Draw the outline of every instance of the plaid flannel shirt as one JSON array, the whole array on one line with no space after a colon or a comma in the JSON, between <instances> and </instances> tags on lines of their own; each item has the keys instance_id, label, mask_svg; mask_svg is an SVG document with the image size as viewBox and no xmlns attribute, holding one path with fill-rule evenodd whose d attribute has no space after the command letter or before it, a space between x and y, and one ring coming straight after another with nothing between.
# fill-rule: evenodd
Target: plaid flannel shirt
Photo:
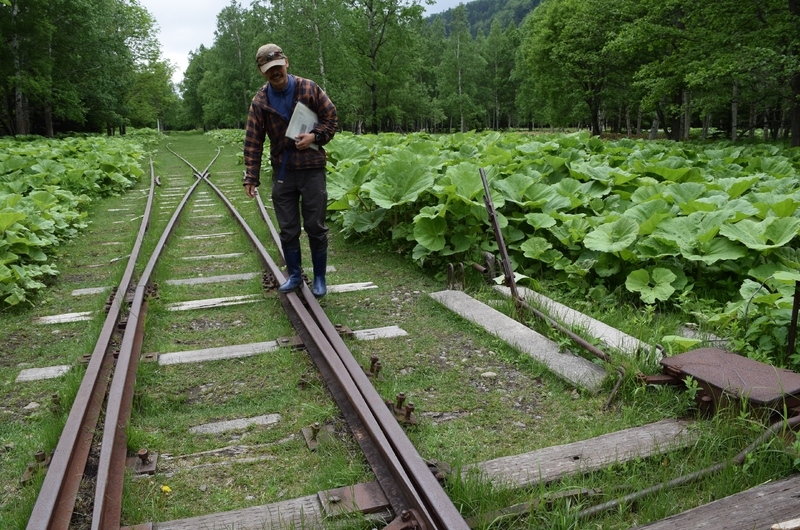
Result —
<instances>
[{"instance_id":1,"label":"plaid flannel shirt","mask_svg":"<svg viewBox=\"0 0 800 530\"><path fill-rule=\"evenodd\" d=\"M266 136L270 141L270 162L274 172L279 172L283 162L283 157L287 156L286 169L292 170L325 168L327 157L322 146L332 139L338 125L338 118L336 108L325 92L314 81L294 76L295 88L292 104L292 110L298 101L302 102L318 115L318 123L312 132L319 133L319 150L309 149L300 151L295 148L294 141L286 137L288 121L269 105L266 83L257 93L252 100L249 112L244 143L244 158L245 170L244 183L259 185L263 147Z\"/></svg>"}]
</instances>

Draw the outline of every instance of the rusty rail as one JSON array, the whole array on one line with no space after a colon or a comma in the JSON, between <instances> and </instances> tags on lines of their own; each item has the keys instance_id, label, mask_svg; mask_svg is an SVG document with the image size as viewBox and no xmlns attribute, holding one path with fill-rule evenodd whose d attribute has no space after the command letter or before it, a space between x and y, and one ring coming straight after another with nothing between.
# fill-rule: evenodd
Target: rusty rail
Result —
<instances>
[{"instance_id":1,"label":"rusty rail","mask_svg":"<svg viewBox=\"0 0 800 530\"><path fill-rule=\"evenodd\" d=\"M139 280L131 306L128 321L121 344L116 368L109 391L98 470L92 521L92 530L106 530L119 528L121 515L122 493L122 480L127 452L127 435L126 430L130 415L142 338L142 329L146 307L145 295L150 277L187 201L203 179L198 178L187 192L177 207L160 238Z\"/></svg>"},{"instance_id":2,"label":"rusty rail","mask_svg":"<svg viewBox=\"0 0 800 530\"><path fill-rule=\"evenodd\" d=\"M335 375L337 386L351 404L349 408L360 420L359 429L363 426L371 440L365 455L372 463L378 454L386 466L380 465L376 473L398 519L413 517L422 528L466 530L468 526L412 444L342 340L337 330L327 317L307 285L301 284L300 296L294 292L280 295L282 303L290 312L290 318L299 328L300 333L308 338L316 351L315 362L325 360L320 372ZM278 279L283 275L262 244L225 196L210 180L205 179L223 201L242 227L259 254L262 261ZM270 231L274 238L278 235L265 210L259 194L257 198L262 218L270 225ZM360 431L355 430L356 438L361 441ZM387 480L387 472L393 480ZM274 243L280 248L279 240Z\"/></svg>"},{"instance_id":3,"label":"rusty rail","mask_svg":"<svg viewBox=\"0 0 800 530\"><path fill-rule=\"evenodd\" d=\"M217 153L202 172L201 172L194 166L185 158L170 148L169 144L166 144L166 148L174 155L190 167L193 171L193 175L198 179L207 177L209 169L212 166L219 156L221 151L220 147L217 147Z\"/></svg>"},{"instance_id":4,"label":"rusty rail","mask_svg":"<svg viewBox=\"0 0 800 530\"><path fill-rule=\"evenodd\" d=\"M52 529L68 529L91 446L92 437L98 420L108 384L108 378L113 365L112 337L119 321L125 298L132 283L135 265L149 222L154 198L155 178L153 163L150 159L150 189L144 216L126 268L120 281L76 396L54 453L27 526L27 530Z\"/></svg>"}]
</instances>

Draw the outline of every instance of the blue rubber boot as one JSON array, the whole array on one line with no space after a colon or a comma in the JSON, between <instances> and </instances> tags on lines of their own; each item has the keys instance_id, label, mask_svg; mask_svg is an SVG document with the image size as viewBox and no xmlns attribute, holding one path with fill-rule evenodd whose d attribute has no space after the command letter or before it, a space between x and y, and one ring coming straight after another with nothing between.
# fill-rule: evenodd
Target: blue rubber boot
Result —
<instances>
[{"instance_id":1,"label":"blue rubber boot","mask_svg":"<svg viewBox=\"0 0 800 530\"><path fill-rule=\"evenodd\" d=\"M312 260L314 277L313 281L312 292L315 298L319 299L325 296L327 291L325 277L327 265L327 250L312 252Z\"/></svg>"},{"instance_id":2,"label":"blue rubber boot","mask_svg":"<svg viewBox=\"0 0 800 530\"><path fill-rule=\"evenodd\" d=\"M295 249L284 249L284 256L289 276L288 280L279 287L279 292L286 293L294 291L303 283L301 267L301 251L300 247Z\"/></svg>"}]
</instances>

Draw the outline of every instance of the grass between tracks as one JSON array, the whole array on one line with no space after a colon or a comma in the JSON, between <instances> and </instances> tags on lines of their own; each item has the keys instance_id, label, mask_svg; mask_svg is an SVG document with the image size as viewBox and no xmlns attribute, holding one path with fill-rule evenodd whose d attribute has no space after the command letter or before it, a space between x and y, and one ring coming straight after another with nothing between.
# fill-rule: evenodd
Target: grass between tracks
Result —
<instances>
[{"instance_id":1,"label":"grass between tracks","mask_svg":"<svg viewBox=\"0 0 800 530\"><path fill-rule=\"evenodd\" d=\"M359 329L398 325L408 336L372 341L345 340L362 366L375 354L382 360L384 380L374 384L385 399L403 391L415 405L420 424L406 430L421 456L459 466L578 440L687 413L691 407L691 389L645 388L629 374L610 410L602 410L614 378L596 395L573 389L526 356L447 311L426 295L446 287L433 271L424 271L380 243L344 240L331 225L329 284L372 281L378 289L329 295L321 302L332 322ZM172 366L141 364L129 435L130 450L146 447L162 455L157 475L144 479L126 478L123 524L162 521L280 501L372 479L371 474L307 355L299 350L281 349L249 358ZM102 320L45 326L31 325L31 317L78 311L101 311L106 295L72 297L71 289L115 285L126 261L109 263L129 249L138 228L136 208L144 208L143 183L124 197L111 198L93 207L91 228L63 249L59 265L63 275L34 306L3 313L0 325L3 344L0 359L0 480L3 484L0 528L24 528L42 477L25 486L18 481L36 449L53 449L84 370L77 366L60 379L15 384L20 368L70 364L93 348ZM576 519L578 509L647 487L733 456L757 436L763 426L745 413L723 411L715 419L698 422L699 442L687 449L626 464L521 492L484 483L475 477L451 480L447 491L466 517L542 498L545 494L580 487L604 492L599 497L559 502L528 517L497 521L490 528L625 528L665 516L789 473L793 463L780 438L758 450L741 466L583 522ZM155 272L161 298L150 301L143 352L163 353L266 341L293 334L274 292L263 292L259 279L192 286L167 285L167 279L259 272L258 260L231 219L205 216L225 213L220 200L202 183L188 205ZM149 234L160 234L193 179L184 164L161 147L154 157L162 183ZM268 249L273 250L265 225L241 190L237 147L225 146L210 172ZM646 341L681 323L680 315L649 315L610 302L596 316ZM215 145L199 134L181 134L166 140L201 171L213 157ZM257 303L186 312L167 311L167 303L238 295L260 295ZM278 414L277 423L218 434L194 434L189 429L203 423ZM307 451L300 429L315 422L334 424L336 434L315 453ZM467 291L510 314L512 306L484 285L478 274L468 269ZM190 262L184 257L242 252L240 258ZM631 375L635 368L654 374L650 358L625 361ZM183 239L200 233L229 233L233 236L201 240ZM156 243L150 235L141 254L147 257ZM60 406L50 406L53 393L60 394ZM546 327L532 320L531 326L552 335ZM565 347L578 352L563 338L553 335ZM306 268L311 268L304 240Z\"/></svg>"}]
</instances>

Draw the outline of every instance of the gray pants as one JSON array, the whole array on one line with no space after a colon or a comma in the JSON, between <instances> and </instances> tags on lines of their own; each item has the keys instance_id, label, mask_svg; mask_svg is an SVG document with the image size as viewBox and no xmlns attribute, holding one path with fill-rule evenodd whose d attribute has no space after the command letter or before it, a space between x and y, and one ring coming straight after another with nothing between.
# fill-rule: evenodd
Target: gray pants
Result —
<instances>
[{"instance_id":1,"label":"gray pants","mask_svg":"<svg viewBox=\"0 0 800 530\"><path fill-rule=\"evenodd\" d=\"M328 228L325 224L327 205L326 172L324 168L304 170L285 170L282 183L278 180L279 170L273 171L272 186L272 200L280 230L280 237L283 250L300 248L301 213L303 226L309 238L311 252L314 253L327 250L327 238Z\"/></svg>"}]
</instances>

